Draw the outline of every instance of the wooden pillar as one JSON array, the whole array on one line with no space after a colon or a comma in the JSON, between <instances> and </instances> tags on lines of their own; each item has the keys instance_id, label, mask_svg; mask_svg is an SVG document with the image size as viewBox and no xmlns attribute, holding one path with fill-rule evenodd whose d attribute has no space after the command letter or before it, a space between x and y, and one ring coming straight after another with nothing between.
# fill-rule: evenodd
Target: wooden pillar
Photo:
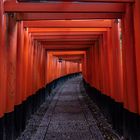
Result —
<instances>
[{"instance_id":1,"label":"wooden pillar","mask_svg":"<svg viewBox=\"0 0 140 140\"><path fill-rule=\"evenodd\" d=\"M41 53L42 47L41 49L41 44L39 44L38 51L39 55L38 53L38 89L40 89L42 85L41 84Z\"/></svg>"},{"instance_id":2,"label":"wooden pillar","mask_svg":"<svg viewBox=\"0 0 140 140\"><path fill-rule=\"evenodd\" d=\"M37 91L39 87L39 79L40 81L39 76L39 59L40 51L39 53L40 49L39 43L37 43L36 49L37 47L36 58L36 70L35 75L36 73L36 78L35 83L36 81L36 87L35 91Z\"/></svg>"},{"instance_id":3,"label":"wooden pillar","mask_svg":"<svg viewBox=\"0 0 140 140\"><path fill-rule=\"evenodd\" d=\"M4 14L3 13L3 0L1 0L0 3L0 118L4 115L6 108L6 88L7 90L6 86L7 78L6 80L7 74L7 58L6 43L6 37L5 39L6 31L6 18Z\"/></svg>"},{"instance_id":4,"label":"wooden pillar","mask_svg":"<svg viewBox=\"0 0 140 140\"><path fill-rule=\"evenodd\" d=\"M108 76L107 75L108 87L108 92L107 90L108 94L107 92L108 96L110 96L111 98L112 88L112 80L113 82L112 77L112 48L111 35L111 31L110 30L112 29L108 28L106 35L106 50L105 48L106 53L107 65L108 66L107 70Z\"/></svg>"},{"instance_id":5,"label":"wooden pillar","mask_svg":"<svg viewBox=\"0 0 140 140\"><path fill-rule=\"evenodd\" d=\"M124 84L124 104L125 108L132 112L138 113L138 101L137 90L136 73L136 64L135 57L134 40L134 34L133 17L133 12L132 5L130 4L126 4L126 12L123 18L122 28L123 34L123 45L122 49L123 63L123 74L124 80L123 78Z\"/></svg>"},{"instance_id":6,"label":"wooden pillar","mask_svg":"<svg viewBox=\"0 0 140 140\"><path fill-rule=\"evenodd\" d=\"M23 53L24 51L23 57L24 55L23 60L23 68L24 66L23 73L23 89L22 100L25 101L26 99L26 64L27 50L27 44L26 46L27 38L27 28L24 28L24 42Z\"/></svg>"},{"instance_id":7,"label":"wooden pillar","mask_svg":"<svg viewBox=\"0 0 140 140\"><path fill-rule=\"evenodd\" d=\"M103 57L103 62L102 66L103 64L103 68L104 82L104 92L108 97L109 95L110 88L109 75L109 64L108 51L107 46L108 48L107 43L107 32L103 33L103 47L102 45L103 49L103 54L104 52Z\"/></svg>"},{"instance_id":8,"label":"wooden pillar","mask_svg":"<svg viewBox=\"0 0 140 140\"><path fill-rule=\"evenodd\" d=\"M100 90L102 93L106 93L104 91L105 86L104 88L105 84L105 77L104 64L104 51L103 40L103 36L104 35L100 36L99 43L99 66L100 72L99 76L100 82Z\"/></svg>"},{"instance_id":9,"label":"wooden pillar","mask_svg":"<svg viewBox=\"0 0 140 140\"><path fill-rule=\"evenodd\" d=\"M103 61L102 59L103 63L102 64L103 68L103 72L102 70L103 74L103 78L104 80L103 87L103 91L105 92L102 92L108 96L109 96L109 63L108 59L107 44L107 33L105 33L107 32L103 33L103 38L102 42L103 42L102 48L103 54L102 53L103 57Z\"/></svg>"},{"instance_id":10,"label":"wooden pillar","mask_svg":"<svg viewBox=\"0 0 140 140\"><path fill-rule=\"evenodd\" d=\"M33 66L34 52L34 41L31 37L30 48L30 52L29 57L30 55L29 61L30 59L29 70L29 78L30 76L29 85L30 85L29 90L29 95L32 95L34 93L33 88Z\"/></svg>"},{"instance_id":11,"label":"wooden pillar","mask_svg":"<svg viewBox=\"0 0 140 140\"><path fill-rule=\"evenodd\" d=\"M45 51L42 45L41 48L41 88L45 86L45 58L46 60L45 55Z\"/></svg>"},{"instance_id":12,"label":"wooden pillar","mask_svg":"<svg viewBox=\"0 0 140 140\"><path fill-rule=\"evenodd\" d=\"M7 18L7 23L8 21L7 26L7 54L8 52L7 59L7 95L6 110L7 114L9 112L12 112L14 109L15 102L16 88L16 62L17 46L17 26L15 18L14 20L14 15L8 15Z\"/></svg>"},{"instance_id":13,"label":"wooden pillar","mask_svg":"<svg viewBox=\"0 0 140 140\"><path fill-rule=\"evenodd\" d=\"M98 40L95 44L94 49L94 53L93 51L94 57L94 75L93 79L94 81L94 85L96 89L100 90L100 79L101 81L100 76L100 65L99 52L99 48L100 50L99 46L99 42Z\"/></svg>"},{"instance_id":14,"label":"wooden pillar","mask_svg":"<svg viewBox=\"0 0 140 140\"><path fill-rule=\"evenodd\" d=\"M35 75L36 69L36 60L37 46L37 42L36 41L34 42L33 51L34 49L33 54L33 64L32 77L33 77L32 81L33 85L32 84L33 92L34 94L35 92L36 88L35 90L36 86L36 73Z\"/></svg>"},{"instance_id":15,"label":"wooden pillar","mask_svg":"<svg viewBox=\"0 0 140 140\"><path fill-rule=\"evenodd\" d=\"M109 28L107 32L107 44L106 48L107 54L108 64L108 68L109 76L108 74L109 82L109 89L108 94L112 99L113 95L113 58L112 49L113 51L112 43L112 39L111 28Z\"/></svg>"},{"instance_id":16,"label":"wooden pillar","mask_svg":"<svg viewBox=\"0 0 140 140\"><path fill-rule=\"evenodd\" d=\"M119 27L119 21L117 20L113 20L112 23L112 27L111 31L112 37L112 46L109 47L112 47L112 72L113 82L112 80L113 88L113 92L112 90L114 97L114 99L118 102L122 102L123 98L123 76L122 69L123 71L122 66L122 48L120 42Z\"/></svg>"},{"instance_id":17,"label":"wooden pillar","mask_svg":"<svg viewBox=\"0 0 140 140\"><path fill-rule=\"evenodd\" d=\"M138 96L139 110L139 115L140 113L140 0L135 0L135 3L133 9L134 7L134 24L135 38L135 47L136 61L137 78L137 82L138 86L137 85L138 89Z\"/></svg>"},{"instance_id":18,"label":"wooden pillar","mask_svg":"<svg viewBox=\"0 0 140 140\"><path fill-rule=\"evenodd\" d=\"M90 51L92 50L88 49L87 52L87 64L86 62L87 66L86 64L87 70L87 82L90 83L90 79L91 71L90 64L91 66L90 62L91 64L90 59Z\"/></svg>"},{"instance_id":19,"label":"wooden pillar","mask_svg":"<svg viewBox=\"0 0 140 140\"><path fill-rule=\"evenodd\" d=\"M26 81L26 98L28 98L29 97L31 93L30 94L30 90L31 80L30 82L31 78L30 76L32 75L30 75L31 71L31 35L32 34L28 33L28 40L27 45L28 49L27 47L28 51L28 54L26 55L28 55L26 69L26 78L27 76Z\"/></svg>"},{"instance_id":20,"label":"wooden pillar","mask_svg":"<svg viewBox=\"0 0 140 140\"><path fill-rule=\"evenodd\" d=\"M23 51L24 47L23 40L24 42L23 29L23 24L20 20L18 23L17 39L17 71L16 86L16 95L15 104L18 105L22 103L23 86L23 68L24 70L23 63L23 56L24 58Z\"/></svg>"},{"instance_id":21,"label":"wooden pillar","mask_svg":"<svg viewBox=\"0 0 140 140\"><path fill-rule=\"evenodd\" d=\"M45 54L45 84L47 84L47 80L48 80L47 76L48 70L47 72L48 68L48 66L47 59L48 61L47 51L45 50L44 54L45 52L44 56Z\"/></svg>"},{"instance_id":22,"label":"wooden pillar","mask_svg":"<svg viewBox=\"0 0 140 140\"><path fill-rule=\"evenodd\" d=\"M51 52L48 51L47 54L47 78L46 76L47 80L47 84L48 83L51 81L52 77L51 73L52 71L52 57L53 57Z\"/></svg>"},{"instance_id":23,"label":"wooden pillar","mask_svg":"<svg viewBox=\"0 0 140 140\"><path fill-rule=\"evenodd\" d=\"M5 135L6 139L11 139L11 140L15 139L14 131L15 127L14 122L14 111L16 95L16 71L17 53L17 22L16 22L14 14L7 14L6 19L6 36L5 34L6 40L6 44L5 44L7 55L7 69L5 73L7 73L7 75L6 80L7 78L6 87L6 109L5 114L6 112L5 119L5 123L6 121L5 128Z\"/></svg>"},{"instance_id":24,"label":"wooden pillar","mask_svg":"<svg viewBox=\"0 0 140 140\"><path fill-rule=\"evenodd\" d=\"M49 58L50 54L47 50L46 52L46 83L50 82L49 81L49 72L50 64L48 63L50 60L50 56Z\"/></svg>"},{"instance_id":25,"label":"wooden pillar","mask_svg":"<svg viewBox=\"0 0 140 140\"><path fill-rule=\"evenodd\" d=\"M94 75L94 69L95 65L94 54L94 50L95 44L91 47L90 56L91 54L90 62L90 66L89 66L91 70L90 73L91 71L90 79L90 81L91 79L90 84L93 85Z\"/></svg>"},{"instance_id":26,"label":"wooden pillar","mask_svg":"<svg viewBox=\"0 0 140 140\"><path fill-rule=\"evenodd\" d=\"M85 55L84 54L83 64L84 72L84 76L87 82L87 51Z\"/></svg>"}]
</instances>

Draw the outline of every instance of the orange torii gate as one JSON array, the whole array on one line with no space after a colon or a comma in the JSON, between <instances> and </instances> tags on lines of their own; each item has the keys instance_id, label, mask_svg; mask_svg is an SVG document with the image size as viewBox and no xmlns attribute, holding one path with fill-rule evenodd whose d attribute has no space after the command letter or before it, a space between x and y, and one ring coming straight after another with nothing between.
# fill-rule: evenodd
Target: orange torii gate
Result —
<instances>
[{"instance_id":1,"label":"orange torii gate","mask_svg":"<svg viewBox=\"0 0 140 140\"><path fill-rule=\"evenodd\" d=\"M0 3L0 80L0 117L5 116L5 113L10 113L14 111L15 107L21 104L28 99L28 97L32 96L40 89L53 80L61 76L69 73L81 71L81 66L84 79L87 83L101 92L101 93L119 103L123 104L125 109L135 114L140 114L140 88L140 65L139 54L140 38L139 40L140 32L140 0L80 0L76 3L69 1L63 1L58 3L52 2L47 3L35 2L24 0L22 2L14 0L1 0ZM70 56L64 58L66 61L61 64L58 62L58 58L63 56L69 50ZM84 51L84 57L79 57L77 51ZM51 71L56 68L56 73L52 74ZM75 59L71 57L75 51ZM58 56L54 53L58 53L59 50L61 54ZM54 55L47 57L52 53ZM71 63L72 68L69 67ZM51 64L50 68L47 67ZM79 59L81 60L79 65ZM46 79L50 79L47 82Z\"/></svg>"}]
</instances>

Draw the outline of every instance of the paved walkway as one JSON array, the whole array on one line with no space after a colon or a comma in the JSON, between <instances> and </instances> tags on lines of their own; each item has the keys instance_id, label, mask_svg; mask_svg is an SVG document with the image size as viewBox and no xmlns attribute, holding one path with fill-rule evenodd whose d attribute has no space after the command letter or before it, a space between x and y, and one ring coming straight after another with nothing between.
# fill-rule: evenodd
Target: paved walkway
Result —
<instances>
[{"instance_id":1,"label":"paved walkway","mask_svg":"<svg viewBox=\"0 0 140 140\"><path fill-rule=\"evenodd\" d=\"M38 128L37 128L36 132L31 138L31 140L104 140L105 138L99 128L98 128L96 120L93 117L93 115L90 110L87 104L85 103L84 98L85 98L81 93L80 83L81 81L81 77L79 77L67 81L58 92L54 97L43 117ZM113 139L116 140L118 139Z\"/></svg>"}]
</instances>

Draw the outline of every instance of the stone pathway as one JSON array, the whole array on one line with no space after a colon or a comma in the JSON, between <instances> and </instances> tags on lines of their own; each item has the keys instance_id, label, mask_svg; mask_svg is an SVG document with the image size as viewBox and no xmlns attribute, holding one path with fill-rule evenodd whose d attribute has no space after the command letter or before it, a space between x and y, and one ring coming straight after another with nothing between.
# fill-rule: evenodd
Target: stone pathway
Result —
<instances>
[{"instance_id":1,"label":"stone pathway","mask_svg":"<svg viewBox=\"0 0 140 140\"><path fill-rule=\"evenodd\" d=\"M78 77L67 81L57 93L54 97L48 108L41 121L35 133L29 138L32 140L105 140L105 138L99 128L98 129L97 121L94 117L84 99L85 98L81 93L81 89L80 85L81 81L81 77ZM115 137L111 140L118 140L117 136L115 139Z\"/></svg>"}]
</instances>

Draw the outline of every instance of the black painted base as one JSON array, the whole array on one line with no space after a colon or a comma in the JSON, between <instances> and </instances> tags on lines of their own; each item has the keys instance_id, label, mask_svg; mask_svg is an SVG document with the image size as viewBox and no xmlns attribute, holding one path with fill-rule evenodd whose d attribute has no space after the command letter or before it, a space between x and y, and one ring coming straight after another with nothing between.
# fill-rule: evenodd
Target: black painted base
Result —
<instances>
[{"instance_id":1,"label":"black painted base","mask_svg":"<svg viewBox=\"0 0 140 140\"><path fill-rule=\"evenodd\" d=\"M119 136L123 136L125 140L140 140L140 116L137 114L130 112L124 108L122 103L115 102L114 100L107 96L103 94L98 90L92 87L88 84L87 84L84 79L84 85L87 93L90 97L99 107L103 113L106 118L107 118L108 122L112 124L113 128L121 135Z\"/></svg>"},{"instance_id":2,"label":"black painted base","mask_svg":"<svg viewBox=\"0 0 140 140\"><path fill-rule=\"evenodd\" d=\"M45 102L48 102L48 104L50 103L54 95L52 94L51 93L54 88L60 85L70 78L72 78L80 75L82 73L76 73L68 75L67 75L63 77L57 79L46 85L47 86L40 89L34 94L32 96L28 97L26 101L25 101L21 104L17 106L15 106L15 108L13 112L5 114L4 117L0 118L0 140L15 140L21 133L25 128L32 114L34 114L40 106L42 104Z\"/></svg>"},{"instance_id":3,"label":"black painted base","mask_svg":"<svg viewBox=\"0 0 140 140\"><path fill-rule=\"evenodd\" d=\"M4 117L2 118L0 118L0 139L3 139L4 137Z\"/></svg>"}]
</instances>

